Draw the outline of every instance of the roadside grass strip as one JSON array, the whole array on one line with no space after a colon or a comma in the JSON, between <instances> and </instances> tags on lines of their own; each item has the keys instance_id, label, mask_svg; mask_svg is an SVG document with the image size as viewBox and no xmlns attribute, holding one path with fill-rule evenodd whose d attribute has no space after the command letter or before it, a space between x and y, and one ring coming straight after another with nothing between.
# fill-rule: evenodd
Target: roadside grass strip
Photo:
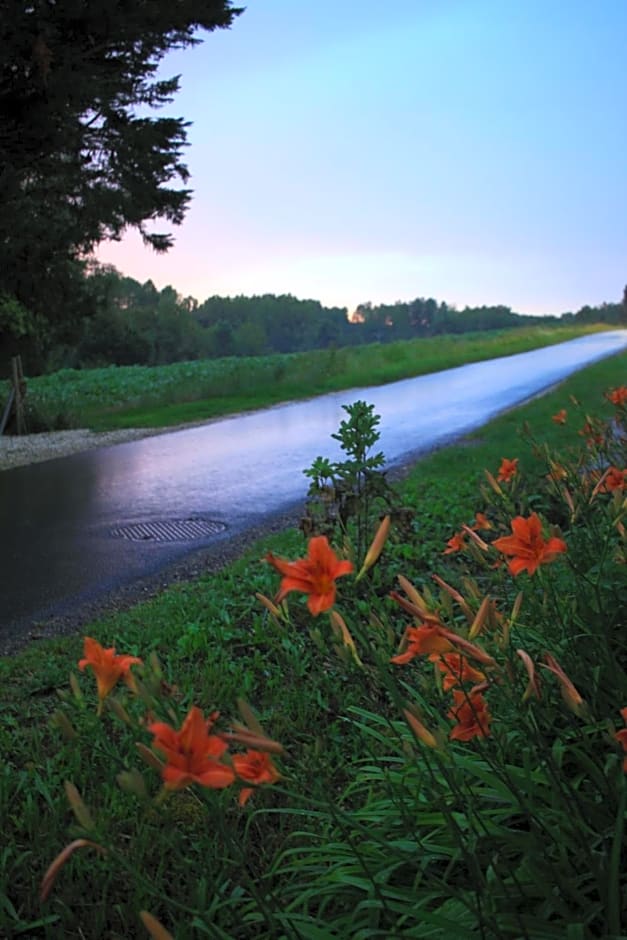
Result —
<instances>
[{"instance_id":1,"label":"roadside grass strip","mask_svg":"<svg viewBox=\"0 0 627 940\"><path fill-rule=\"evenodd\" d=\"M29 379L27 399L29 427L36 430L84 426L96 431L141 427L164 427L245 411L304 397L308 397L360 386L381 384L491 358L528 351L607 329L607 325L556 327L536 327L433 337L426 339L278 355L189 361L163 366L117 366L80 370L69 369Z\"/></svg>"}]
</instances>

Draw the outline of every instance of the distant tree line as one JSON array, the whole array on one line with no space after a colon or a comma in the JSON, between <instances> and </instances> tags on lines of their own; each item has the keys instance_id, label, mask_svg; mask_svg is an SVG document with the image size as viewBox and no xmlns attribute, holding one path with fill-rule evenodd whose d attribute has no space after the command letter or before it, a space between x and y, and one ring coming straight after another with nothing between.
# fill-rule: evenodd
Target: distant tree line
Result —
<instances>
[{"instance_id":1,"label":"distant tree line","mask_svg":"<svg viewBox=\"0 0 627 940\"><path fill-rule=\"evenodd\" d=\"M170 285L159 291L150 280L143 284L108 267L101 266L93 270L87 282L92 301L92 315L85 318L73 343L58 346L50 351L46 365L49 370L67 367L88 367L107 364L167 364L175 361L230 356L252 356L346 345L355 342L345 308L328 308L313 300L299 300L290 295L227 298L215 296L200 304L192 297L183 297Z\"/></svg>"},{"instance_id":2,"label":"distant tree line","mask_svg":"<svg viewBox=\"0 0 627 940\"><path fill-rule=\"evenodd\" d=\"M595 307L585 306L575 313L569 312L559 315L536 316L519 314L504 305L473 307L466 307L461 310L433 299L418 298L410 302L375 306L370 303L360 304L351 316L351 320L362 327L362 342L379 342L468 332L472 331L497 330L533 324L554 325L568 323L590 323L627 324L627 289L623 303L605 303Z\"/></svg>"},{"instance_id":3,"label":"distant tree line","mask_svg":"<svg viewBox=\"0 0 627 940\"><path fill-rule=\"evenodd\" d=\"M171 285L159 291L151 281L142 284L108 266L92 265L88 275L83 278L78 296L82 311L72 338L41 351L36 349L37 332L30 336L27 316L22 346L29 374L67 367L83 368L109 364L165 364L182 360L231 356L251 356L392 341L476 331L500 330L540 323L550 326L566 322L623 324L626 311L622 303L609 303L596 307L586 306L576 313L542 317L516 314L507 306L466 307L462 310L430 298L417 298L411 302L379 305L363 302L350 315L345 308L324 306L317 300L300 300L290 295L211 297L200 304L194 297L182 297ZM21 311L12 309L13 332L3 335L2 308L0 304L0 354L3 366L14 343L15 326ZM5 336L11 341L3 346Z\"/></svg>"},{"instance_id":4,"label":"distant tree line","mask_svg":"<svg viewBox=\"0 0 627 940\"><path fill-rule=\"evenodd\" d=\"M537 322L538 318L514 313L510 308L501 305L473 308L467 307L460 311L444 302L439 303L432 298L417 298L410 302L375 306L370 303L360 304L351 316L352 321L360 325L366 342L381 342L475 331L503 329L523 325L529 322ZM545 317L546 322L558 322L558 317Z\"/></svg>"}]
</instances>

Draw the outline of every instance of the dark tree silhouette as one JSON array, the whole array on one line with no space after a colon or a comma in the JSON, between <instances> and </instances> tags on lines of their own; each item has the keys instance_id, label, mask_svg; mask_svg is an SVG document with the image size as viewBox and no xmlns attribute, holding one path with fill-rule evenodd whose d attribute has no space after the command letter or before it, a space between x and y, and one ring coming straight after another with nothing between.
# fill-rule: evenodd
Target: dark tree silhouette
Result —
<instances>
[{"instance_id":1,"label":"dark tree silhouette","mask_svg":"<svg viewBox=\"0 0 627 940\"><path fill-rule=\"evenodd\" d=\"M118 238L127 227L135 227L155 250L165 250L173 243L170 231L153 232L146 224L160 219L173 226L181 222L190 199L189 175L182 158L187 126L183 118L153 117L148 111L170 100L178 88L178 77L162 80L155 76L160 61L169 50L198 43L198 31L228 27L239 12L228 0L60 0L3 0L0 27L0 324L10 323L16 302L34 318L26 327L59 337L73 329L72 315L81 314L81 303L67 303L80 286L83 258L102 238Z\"/></svg>"}]
</instances>

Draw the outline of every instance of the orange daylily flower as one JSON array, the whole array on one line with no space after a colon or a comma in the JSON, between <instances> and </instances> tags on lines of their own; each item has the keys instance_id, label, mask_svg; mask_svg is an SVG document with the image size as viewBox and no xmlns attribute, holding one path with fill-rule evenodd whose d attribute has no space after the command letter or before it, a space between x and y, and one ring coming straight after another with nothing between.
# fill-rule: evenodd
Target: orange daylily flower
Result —
<instances>
[{"instance_id":1,"label":"orange daylily flower","mask_svg":"<svg viewBox=\"0 0 627 940\"><path fill-rule=\"evenodd\" d=\"M623 769L626 774L627 772L627 727L622 729L615 734L615 738L621 745L626 754L626 755L623 761ZM627 707L622 709L620 713L626 726L627 724Z\"/></svg>"},{"instance_id":2,"label":"orange daylily flower","mask_svg":"<svg viewBox=\"0 0 627 940\"><path fill-rule=\"evenodd\" d=\"M274 556L270 551L264 559L274 566L283 577L276 600L279 604L289 592L296 590L310 595L306 604L314 617L334 606L336 595L335 579L351 573L355 568L349 560L340 560L329 545L326 536L317 536L310 539L307 557L293 562Z\"/></svg>"},{"instance_id":3,"label":"orange daylily flower","mask_svg":"<svg viewBox=\"0 0 627 940\"><path fill-rule=\"evenodd\" d=\"M475 737L487 737L489 733L489 724L492 719L488 706L483 696L479 693L469 693L459 690L453 690L454 703L448 713L448 717L458 722L450 732L450 738L454 740L468 741Z\"/></svg>"},{"instance_id":4,"label":"orange daylily flower","mask_svg":"<svg viewBox=\"0 0 627 940\"><path fill-rule=\"evenodd\" d=\"M599 492L612 492L624 489L627 478L627 470L622 470L612 465L606 472L599 487Z\"/></svg>"},{"instance_id":5,"label":"orange daylily flower","mask_svg":"<svg viewBox=\"0 0 627 940\"><path fill-rule=\"evenodd\" d=\"M233 766L238 777L257 786L263 784L273 784L281 778L280 774L267 753L249 749L245 754L235 754L232 758ZM240 807L246 803L254 791L254 787L244 787L240 792L238 800Z\"/></svg>"},{"instance_id":6,"label":"orange daylily flower","mask_svg":"<svg viewBox=\"0 0 627 940\"><path fill-rule=\"evenodd\" d=\"M419 627L407 627L403 639L404 651L391 658L390 662L397 664L406 664L419 655L438 654L453 651L454 647L448 639L442 636L440 629L436 626L423 625Z\"/></svg>"},{"instance_id":7,"label":"orange daylily flower","mask_svg":"<svg viewBox=\"0 0 627 940\"><path fill-rule=\"evenodd\" d=\"M608 400L617 406L621 406L627 403L627 386L622 385L607 393Z\"/></svg>"},{"instance_id":8,"label":"orange daylily flower","mask_svg":"<svg viewBox=\"0 0 627 940\"><path fill-rule=\"evenodd\" d=\"M496 666L495 660L480 648L466 639L438 624L434 625L427 623L419 627L407 627L401 645L401 652L394 657L390 661L396 664L406 664L418 655L429 655L463 651L466 655L491 668Z\"/></svg>"},{"instance_id":9,"label":"orange daylily flower","mask_svg":"<svg viewBox=\"0 0 627 940\"><path fill-rule=\"evenodd\" d=\"M94 639L90 637L84 637L84 658L78 662L78 667L82 671L87 667L91 667L96 678L98 696L100 701L99 708L101 708L103 701L111 691L121 677L131 689L135 689L134 679L130 670L131 665L141 664L142 660L137 657L126 655L117 655L114 647L105 649Z\"/></svg>"},{"instance_id":10,"label":"orange daylily flower","mask_svg":"<svg viewBox=\"0 0 627 940\"><path fill-rule=\"evenodd\" d=\"M566 543L555 536L545 541L542 535L542 525L540 519L536 513L532 513L527 519L519 515L511 521L512 535L499 538L492 543L496 549L506 555L513 556L508 564L511 574L515 576L526 570L532 576L540 565L551 562L561 553L567 551Z\"/></svg>"},{"instance_id":11,"label":"orange daylily flower","mask_svg":"<svg viewBox=\"0 0 627 940\"><path fill-rule=\"evenodd\" d=\"M218 715L216 711L208 719L204 718L202 712L197 706L192 706L179 732L164 722L155 722L149 725L148 729L154 736L153 747L164 755L166 762L162 769L162 776L166 790L176 790L184 788L194 783L213 789L221 789L228 786L235 781L234 769L218 761L228 749L228 744L218 736L209 733Z\"/></svg>"},{"instance_id":12,"label":"orange daylily flower","mask_svg":"<svg viewBox=\"0 0 627 940\"><path fill-rule=\"evenodd\" d=\"M567 419L567 413L566 409L561 408L556 414L552 416L552 421L558 424L565 424Z\"/></svg>"},{"instance_id":13,"label":"orange daylily flower","mask_svg":"<svg viewBox=\"0 0 627 940\"><path fill-rule=\"evenodd\" d=\"M444 675L443 682L443 689L446 693L452 688L466 682L481 683L485 681L486 677L484 673L474 668L462 654L456 652L440 654L432 654L429 658Z\"/></svg>"},{"instance_id":14,"label":"orange daylily flower","mask_svg":"<svg viewBox=\"0 0 627 940\"><path fill-rule=\"evenodd\" d=\"M443 554L447 554L463 550L466 546L464 539L463 533L456 533L452 538L447 541L447 548L443 550Z\"/></svg>"},{"instance_id":15,"label":"orange daylily flower","mask_svg":"<svg viewBox=\"0 0 627 940\"><path fill-rule=\"evenodd\" d=\"M586 437L586 445L591 448L603 443L603 434L597 421L595 425L594 421L587 419L578 434Z\"/></svg>"},{"instance_id":16,"label":"orange daylily flower","mask_svg":"<svg viewBox=\"0 0 627 940\"><path fill-rule=\"evenodd\" d=\"M518 458L511 459L503 458L498 472L497 479L498 482L508 482L517 474Z\"/></svg>"},{"instance_id":17,"label":"orange daylily flower","mask_svg":"<svg viewBox=\"0 0 627 940\"><path fill-rule=\"evenodd\" d=\"M486 515L480 512L476 512L475 517L475 522L470 528L476 531L484 530L488 530L493 528L492 524L489 520Z\"/></svg>"}]
</instances>

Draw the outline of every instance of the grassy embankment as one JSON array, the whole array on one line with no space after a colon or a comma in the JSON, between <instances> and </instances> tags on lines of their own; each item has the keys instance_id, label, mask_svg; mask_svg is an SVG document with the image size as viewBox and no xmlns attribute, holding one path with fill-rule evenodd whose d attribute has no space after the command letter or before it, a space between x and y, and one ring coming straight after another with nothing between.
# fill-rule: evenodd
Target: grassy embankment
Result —
<instances>
[{"instance_id":1,"label":"grassy embankment","mask_svg":"<svg viewBox=\"0 0 627 940\"><path fill-rule=\"evenodd\" d=\"M520 438L520 425L528 421L539 441L582 446L583 410L571 403L570 395L609 417L613 411L602 392L624 382L627 358L622 354L580 372L550 394L493 421L469 439L420 461L402 485L403 503L416 511L411 533L393 534L378 565L359 586L347 577L338 582L339 605L357 639L366 668L335 652L325 616L312 621L301 596L290 594L291 623L276 622L255 599L255 591L272 596L279 585L276 572L258 560L268 549L292 559L304 555L304 540L296 530L273 536L218 574L169 590L149 603L91 625L84 631L124 654L160 656L166 681L158 713L174 725L192 703L233 716L238 695L251 701L268 733L286 746L282 784L254 795L247 809L239 810L230 791L180 790L160 807L138 795L144 785L155 794L159 776L139 760L134 741L151 742L145 728L127 725L108 708L97 718L92 674L80 676L81 696L60 703L75 730L48 722L83 651L80 637L36 644L0 665L0 816L3 826L0 933L53 938L145 937L137 911L152 910L179 940L201 938L374 936L528 938L623 936L626 915L620 897L621 839L612 843L614 784L621 776L614 744L570 714L543 670L543 702L519 705L526 678L515 655L507 661L519 684L512 695L505 671L488 692L494 716L493 736L454 745L452 758L415 743L398 722L402 701L419 697L424 721L445 721L446 705L425 717L433 684L431 668L386 666L409 619L387 597L399 572L428 593L432 571L455 584L477 605L459 556L441 554L446 541L480 509L496 520L536 508L547 517L550 505L539 497L546 470ZM526 593L514 643L556 652L593 708L615 710L627 704L627 687L614 688L615 666L595 664L609 614L598 609L598 625L585 606L601 605L605 585L592 570L582 579L562 559L518 580L480 564L474 578L506 614L520 588ZM83 850L61 871L51 899L42 906L37 899L39 883L48 863L77 835L108 846L108 857ZM486 467L495 474L503 457L520 457L519 476L527 481L518 498L478 492ZM94 823L77 808L73 818L63 792L63 780L72 780L91 809ZM444 591L432 600L458 631L464 621ZM119 788L118 773L140 768L144 780ZM475 640L502 657L507 652L490 633ZM578 528L565 523L571 561ZM579 816L591 773L594 785L590 806ZM131 716L143 705L119 691ZM550 421L561 407L569 411L564 427ZM592 545L595 569L602 565L602 552ZM569 621L577 624L577 639L566 637ZM593 765L598 752L606 774ZM580 633L601 631L591 642ZM588 650L575 670L576 654Z\"/></svg>"},{"instance_id":2,"label":"grassy embankment","mask_svg":"<svg viewBox=\"0 0 627 940\"><path fill-rule=\"evenodd\" d=\"M97 430L137 427L164 427L249 410L303 397L305 389L307 397L334 391L389 382L495 357L513 354L557 343L606 328L601 325L586 327L538 327L453 336L444 336L421 340L293 354L185 362L159 367L111 367L81 371L67 370L29 380L28 400L38 414L33 423L40 427L88 427Z\"/></svg>"}]
</instances>

